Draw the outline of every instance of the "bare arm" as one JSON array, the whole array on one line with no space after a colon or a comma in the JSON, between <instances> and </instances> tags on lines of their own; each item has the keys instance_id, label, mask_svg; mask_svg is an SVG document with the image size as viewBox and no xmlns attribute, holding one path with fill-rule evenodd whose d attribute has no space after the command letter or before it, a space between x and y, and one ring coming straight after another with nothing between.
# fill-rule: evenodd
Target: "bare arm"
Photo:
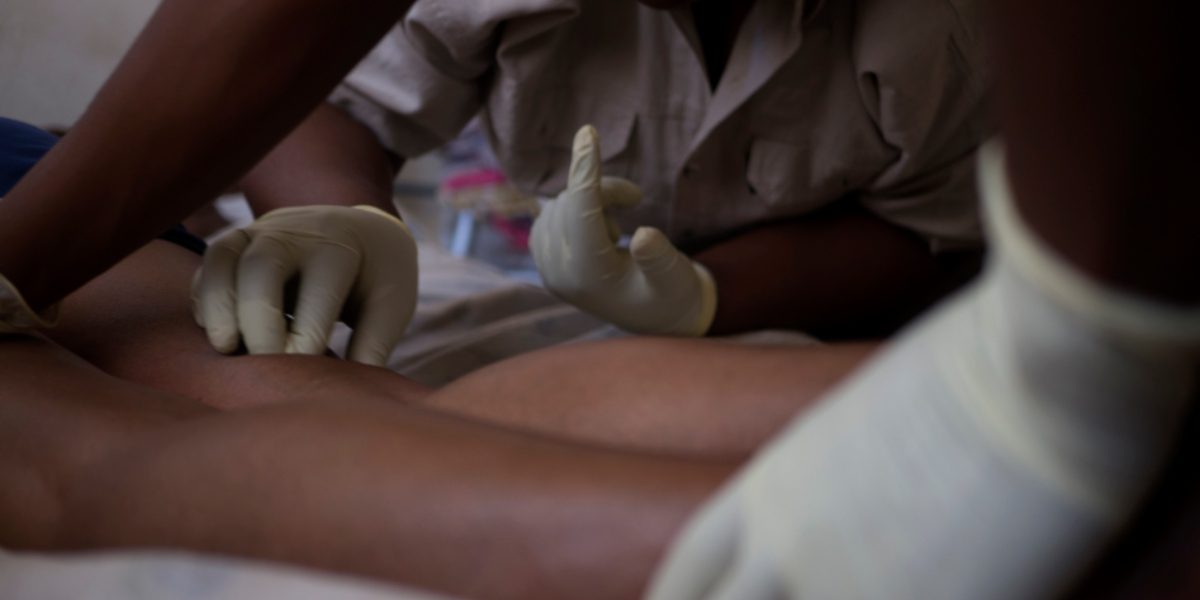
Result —
<instances>
[{"instance_id":1,"label":"bare arm","mask_svg":"<svg viewBox=\"0 0 1200 600\"><path fill-rule=\"evenodd\" d=\"M60 298L182 218L242 174L282 136L299 122L412 3L405 0L255 0L165 0L137 41L72 132L0 204L0 270L39 308Z\"/></svg>"},{"instance_id":2,"label":"bare arm","mask_svg":"<svg viewBox=\"0 0 1200 600\"><path fill-rule=\"evenodd\" d=\"M996 20L1004 33L997 48L1007 85L1001 88L1001 111L1012 183L1020 210L1048 243L1094 276L1133 290L1163 295L1188 304L1200 300L1200 278L1193 276L1200 239L1193 233L1200 216L1200 203L1195 202L1194 170L1200 155L1194 142L1199 127L1196 114L1197 93L1180 74L1196 71L1196 40L1184 26L1196 16L1195 4L1156 2L1134 8L1110 0L1100 3L1067 2L1046 4L1026 1L996 4ZM1081 227L1079 221L1082 215L1105 226ZM1115 39L1137 41L1121 44L1110 43Z\"/></svg>"},{"instance_id":3,"label":"bare arm","mask_svg":"<svg viewBox=\"0 0 1200 600\"><path fill-rule=\"evenodd\" d=\"M276 208L304 205L372 205L394 214L395 208L391 200L391 182L403 161L394 162L368 129L334 106L323 102L294 130L242 179L241 186L255 213L261 215Z\"/></svg>"},{"instance_id":4,"label":"bare arm","mask_svg":"<svg viewBox=\"0 0 1200 600\"><path fill-rule=\"evenodd\" d=\"M828 339L874 337L888 334L974 274L979 256L975 254L936 258L921 239L847 202L798 220L760 227L711 247L694 256L711 271L718 284L717 314L709 333L724 334L764 328L797 328Z\"/></svg>"}]
</instances>

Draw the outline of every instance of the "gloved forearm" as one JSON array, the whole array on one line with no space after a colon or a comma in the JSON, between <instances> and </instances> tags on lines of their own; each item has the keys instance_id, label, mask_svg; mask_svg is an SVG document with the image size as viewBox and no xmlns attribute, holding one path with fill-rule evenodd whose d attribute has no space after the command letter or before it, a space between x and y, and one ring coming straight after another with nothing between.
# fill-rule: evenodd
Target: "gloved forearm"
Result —
<instances>
[{"instance_id":1,"label":"gloved forearm","mask_svg":"<svg viewBox=\"0 0 1200 600\"><path fill-rule=\"evenodd\" d=\"M36 308L44 307L70 292L222 191L314 107L411 5L411 0L255 0L166 0L72 132L0 203L0 269Z\"/></svg>"},{"instance_id":2,"label":"gloved forearm","mask_svg":"<svg viewBox=\"0 0 1200 600\"><path fill-rule=\"evenodd\" d=\"M770 328L796 328L827 339L885 336L974 274L979 262L979 252L965 252L937 258L919 237L888 223L853 204L847 203L788 222L765 225L709 247L692 257L711 271L718 286L718 309L709 333L718 335Z\"/></svg>"},{"instance_id":3,"label":"gloved forearm","mask_svg":"<svg viewBox=\"0 0 1200 600\"><path fill-rule=\"evenodd\" d=\"M394 214L391 183L403 161L394 161L367 128L339 109L327 103L323 103L312 113L241 180L241 188L257 216L278 208L307 205L373 206Z\"/></svg>"},{"instance_id":4,"label":"gloved forearm","mask_svg":"<svg viewBox=\"0 0 1200 600\"><path fill-rule=\"evenodd\" d=\"M1200 311L1126 294L1093 281L1032 234L1013 209L997 151L984 152L983 178L993 247L987 271L970 289L939 307L777 437L694 519L660 572L652 598L812 597L817 598L1057 598L1118 532L1158 470L1196 390L1195 363L1200 347Z\"/></svg>"}]
</instances>

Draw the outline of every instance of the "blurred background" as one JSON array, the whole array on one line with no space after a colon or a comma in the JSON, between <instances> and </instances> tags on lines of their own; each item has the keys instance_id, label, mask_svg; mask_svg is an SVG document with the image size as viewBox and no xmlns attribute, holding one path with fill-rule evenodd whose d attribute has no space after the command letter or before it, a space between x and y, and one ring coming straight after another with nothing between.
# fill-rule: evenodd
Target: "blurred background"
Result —
<instances>
[{"instance_id":1,"label":"blurred background","mask_svg":"<svg viewBox=\"0 0 1200 600\"><path fill-rule=\"evenodd\" d=\"M0 114L42 126L65 127L77 119L157 5L157 0L4 0L0 7Z\"/></svg>"},{"instance_id":2,"label":"blurred background","mask_svg":"<svg viewBox=\"0 0 1200 600\"><path fill-rule=\"evenodd\" d=\"M0 14L0 114L62 133L79 117L158 4L157 0L2 0ZM522 281L538 281L525 243L537 202L514 191L496 166L482 134L474 124L448 147L408 162L396 181L395 196L399 209L420 241L455 256L476 258ZM187 225L198 234L211 238L233 224L246 223L251 215L239 195L230 193L188 220Z\"/></svg>"}]
</instances>

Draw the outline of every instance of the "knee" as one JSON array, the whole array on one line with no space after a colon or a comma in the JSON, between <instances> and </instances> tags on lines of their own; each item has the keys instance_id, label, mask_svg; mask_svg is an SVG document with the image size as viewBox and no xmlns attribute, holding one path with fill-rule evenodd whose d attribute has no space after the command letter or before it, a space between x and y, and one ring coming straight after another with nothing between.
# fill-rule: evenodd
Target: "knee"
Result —
<instances>
[{"instance_id":1,"label":"knee","mask_svg":"<svg viewBox=\"0 0 1200 600\"><path fill-rule=\"evenodd\" d=\"M0 397L0 545L16 548L43 549L54 548L65 505L65 497L82 471L119 453L149 433L158 431L168 424L199 413L183 399L170 397L108 377L54 343L35 336L7 336L0 338L0 381L4 381L4 392Z\"/></svg>"}]
</instances>

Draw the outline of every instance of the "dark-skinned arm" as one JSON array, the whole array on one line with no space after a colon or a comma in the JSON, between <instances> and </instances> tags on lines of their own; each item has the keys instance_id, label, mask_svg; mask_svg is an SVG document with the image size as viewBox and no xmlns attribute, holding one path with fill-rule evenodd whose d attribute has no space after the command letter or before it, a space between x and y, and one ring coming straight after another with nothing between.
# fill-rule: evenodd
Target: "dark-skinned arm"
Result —
<instances>
[{"instance_id":1,"label":"dark-skinned arm","mask_svg":"<svg viewBox=\"0 0 1200 600\"><path fill-rule=\"evenodd\" d=\"M225 353L235 352L241 342L253 354L298 353L315 355L326 350L329 332L340 319L356 329L346 355L352 360L380 366L402 336L416 301L416 249L409 231L398 221L390 187L395 172L390 158L368 129L332 105L322 104L242 180L242 189L259 219L254 224L213 242L192 288L193 307L214 348ZM393 218L384 219L350 207L361 205L372 207ZM288 306L295 319L288 324Z\"/></svg>"},{"instance_id":2,"label":"dark-skinned arm","mask_svg":"<svg viewBox=\"0 0 1200 600\"><path fill-rule=\"evenodd\" d=\"M978 268L979 252L935 256L921 237L888 223L855 204L845 201L833 207L792 221L761 226L714 245L693 256L710 270L717 283L718 301L715 319L709 333L719 335L768 328L798 329L826 339L873 338L889 334L938 299L970 278Z\"/></svg>"},{"instance_id":3,"label":"dark-skinned arm","mask_svg":"<svg viewBox=\"0 0 1200 600\"><path fill-rule=\"evenodd\" d=\"M241 188L257 216L278 208L306 205L371 205L396 215L396 210L392 201L391 183L403 160L393 160L376 139L371 131L338 108L323 102L294 130L242 179Z\"/></svg>"},{"instance_id":4,"label":"dark-skinned arm","mask_svg":"<svg viewBox=\"0 0 1200 600\"><path fill-rule=\"evenodd\" d=\"M35 308L45 307L91 279L217 194L244 173L313 108L412 4L407 0L164 0L142 33L69 135L0 204L0 269Z\"/></svg>"}]
</instances>

